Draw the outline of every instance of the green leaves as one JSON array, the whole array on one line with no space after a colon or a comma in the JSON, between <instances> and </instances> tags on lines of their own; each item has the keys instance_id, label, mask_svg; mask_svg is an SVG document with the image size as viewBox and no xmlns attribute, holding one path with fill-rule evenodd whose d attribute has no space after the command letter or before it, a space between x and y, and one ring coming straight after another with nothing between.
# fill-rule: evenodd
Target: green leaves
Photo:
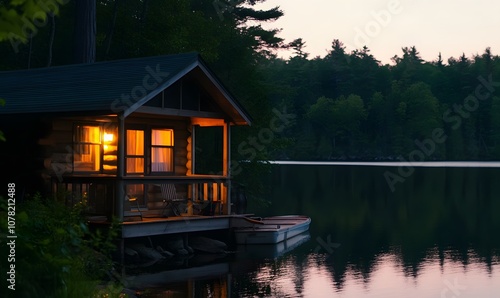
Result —
<instances>
[{"instance_id":1,"label":"green leaves","mask_svg":"<svg viewBox=\"0 0 500 298\"><path fill-rule=\"evenodd\" d=\"M33 0L12 0L7 1L6 5L0 8L0 42L8 40L14 45L14 43L19 42L26 43L29 37L34 35L38 32L39 28L45 26L48 14L58 14L59 10L59 5L65 2L61 0L56 1L54 0L41 1Z\"/></svg>"},{"instance_id":2,"label":"green leaves","mask_svg":"<svg viewBox=\"0 0 500 298\"><path fill-rule=\"evenodd\" d=\"M327 133L333 135L338 135L345 131L350 135L357 133L360 127L361 122L366 116L363 100L357 95L351 94L346 98L342 96L334 100L324 97L319 98L316 104L312 105L308 111L307 116L311 121L323 126Z\"/></svg>"},{"instance_id":3,"label":"green leaves","mask_svg":"<svg viewBox=\"0 0 500 298\"><path fill-rule=\"evenodd\" d=\"M35 196L16 206L16 235L16 278L19 284L27 284L31 286L16 288L20 297L91 297L95 292L98 279L110 269L110 261L106 259L105 255L114 249L113 242L117 235L116 225L112 226L109 233L101 233L97 236L90 232L82 216L72 209L61 204L51 199L43 199L39 196ZM7 227L6 218L6 200L0 199L0 224ZM2 258L2 269L7 260Z\"/></svg>"},{"instance_id":4,"label":"green leaves","mask_svg":"<svg viewBox=\"0 0 500 298\"><path fill-rule=\"evenodd\" d=\"M322 131L323 136L330 139L331 143L331 155L337 148L339 141L343 143L345 148L349 149L353 144L359 141L359 136L362 134L360 130L362 122L367 115L362 98L357 95L352 94L347 97L341 96L335 100L324 97L320 97L315 104L310 107L307 113L307 117L316 128Z\"/></svg>"}]
</instances>

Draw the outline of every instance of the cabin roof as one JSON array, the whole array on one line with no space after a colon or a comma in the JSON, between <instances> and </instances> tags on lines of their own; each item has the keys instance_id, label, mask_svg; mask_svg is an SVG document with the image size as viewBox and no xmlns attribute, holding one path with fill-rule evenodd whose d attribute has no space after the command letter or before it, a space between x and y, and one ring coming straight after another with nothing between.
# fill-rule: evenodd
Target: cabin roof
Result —
<instances>
[{"instance_id":1,"label":"cabin roof","mask_svg":"<svg viewBox=\"0 0 500 298\"><path fill-rule=\"evenodd\" d=\"M115 114L128 116L156 95L189 73L196 73L196 77L203 82L214 99L231 121L237 124L250 124L251 118L242 106L221 83L209 69L198 53L189 53L100 62L88 64L69 65L25 70L7 71L0 72L0 97L6 101L5 105L0 108L0 114L64 113L94 112Z\"/></svg>"}]
</instances>

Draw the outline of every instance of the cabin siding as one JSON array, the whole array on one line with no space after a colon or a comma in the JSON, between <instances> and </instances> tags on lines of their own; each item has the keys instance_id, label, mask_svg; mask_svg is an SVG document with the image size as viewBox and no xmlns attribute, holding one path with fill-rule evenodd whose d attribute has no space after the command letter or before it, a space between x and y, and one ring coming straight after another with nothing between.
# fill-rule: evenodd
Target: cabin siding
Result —
<instances>
[{"instance_id":1,"label":"cabin siding","mask_svg":"<svg viewBox=\"0 0 500 298\"><path fill-rule=\"evenodd\" d=\"M52 119L52 127L50 135L40 140L39 144L43 145L44 149L47 154L44 161L46 177L54 183L52 192L57 193L60 189L74 194L70 196L65 195L65 200L69 205L79 201L82 197L86 199L92 214L113 214L114 188L111 184L103 183L62 183L64 177L78 176L97 177L99 173L73 172L73 166L74 126L80 124L102 124L87 117L83 119L79 118L63 119ZM125 122L125 127L140 127L144 129L159 128L169 128L174 130L174 171L173 176L185 176L188 172L187 148L189 144L190 132L190 121L188 120L135 117L131 115ZM127 194L138 198L138 203L132 203L125 199L124 206L125 211L137 210L138 204L143 212L161 215L164 210L164 204L159 185L144 183L142 187L142 193L133 192L135 185L127 185L126 190ZM103 165L116 166L117 162L115 147L112 155L103 150ZM177 184L176 189L179 198L187 198L188 184ZM111 174L116 175L116 167L114 171L101 170L101 174ZM103 124L104 130L110 130L109 125ZM112 145L117 146L116 139ZM118 131L114 131L116 136ZM114 158L114 160L105 160Z\"/></svg>"},{"instance_id":2,"label":"cabin siding","mask_svg":"<svg viewBox=\"0 0 500 298\"><path fill-rule=\"evenodd\" d=\"M38 144L44 147L43 148L44 152L49 153L44 156L44 164L46 174L55 177L60 181L62 176L74 174L73 164L74 144L74 129L75 125L82 124L105 126L107 125L105 123L99 122L95 119L91 121L92 118L85 117L87 118L76 118L72 119L56 118L51 120L52 128L51 133L46 137L39 140ZM111 174L116 174L116 169L114 170L106 170L102 173ZM112 165L117 162L112 162L101 161L102 164ZM105 154L108 156L115 156L116 160L116 153L114 154Z\"/></svg>"},{"instance_id":3,"label":"cabin siding","mask_svg":"<svg viewBox=\"0 0 500 298\"><path fill-rule=\"evenodd\" d=\"M126 127L130 126L134 127L139 126L154 128L168 128L174 130L174 175L181 176L187 175L188 171L187 149L188 143L188 139L191 135L189 131L190 124L190 120L168 119L156 117L148 118L144 118L140 114L139 116L131 115L131 117L126 119Z\"/></svg>"},{"instance_id":4,"label":"cabin siding","mask_svg":"<svg viewBox=\"0 0 500 298\"><path fill-rule=\"evenodd\" d=\"M193 168L193 142L193 133L192 135L193 127L191 126L189 126L189 135L186 141L187 141L186 148L186 159L187 175L191 175L194 173Z\"/></svg>"},{"instance_id":5,"label":"cabin siding","mask_svg":"<svg viewBox=\"0 0 500 298\"><path fill-rule=\"evenodd\" d=\"M174 160L175 164L175 175L186 175L188 171L187 164L187 149L186 149L188 142L187 143L188 134L187 129L185 126L183 130L174 130L175 154Z\"/></svg>"},{"instance_id":6,"label":"cabin siding","mask_svg":"<svg viewBox=\"0 0 500 298\"><path fill-rule=\"evenodd\" d=\"M34 158L40 159L41 169L41 176L48 192L52 192L69 205L85 200L90 214L110 216L116 212L117 191L113 177L116 177L116 168L111 171L102 170L98 172L74 172L73 164L74 156L74 134L76 125L101 125L102 131L112 132L117 136L117 122L102 122L107 119L100 116L88 117L54 117L47 120L47 132L38 139L37 143L40 148L38 155ZM192 119L186 118L153 116L149 117L131 115L125 121L125 127L140 127L148 131L152 128L169 128L174 130L174 173L169 174L177 177L193 175L193 128ZM125 192L138 198L138 204L124 200L124 214L137 213L137 205L143 214L156 215L172 215L170 208L165 209L165 205L159 182L149 184L146 179L145 183L132 184L126 183ZM228 203L227 193L227 183L218 180L199 182L177 181L175 179L171 182L164 182L175 184L178 199L187 199L215 201L225 209ZM113 141L113 149L107 152L102 148L102 166L106 165L117 166L117 137ZM143 190L138 192L129 192L134 186ZM106 156L114 157L113 161L106 161ZM154 178L156 175L147 175L143 178ZM136 177L131 174L125 177ZM105 180L100 179L105 176Z\"/></svg>"},{"instance_id":7,"label":"cabin siding","mask_svg":"<svg viewBox=\"0 0 500 298\"><path fill-rule=\"evenodd\" d=\"M174 130L174 171L173 176L185 176L189 173L187 154L188 139L191 135L189 131L190 127L190 123L189 119L174 119L162 117L162 118L156 116L145 118L141 115L131 115L126 121L125 127L160 128L168 128ZM144 192L139 205L146 210L141 211L145 214L161 216L163 212L168 212L164 210L165 205L159 184L144 184ZM187 190L188 186L185 184L175 184L178 198L187 198ZM130 205L127 201L124 207L127 210L136 209L134 205Z\"/></svg>"},{"instance_id":8,"label":"cabin siding","mask_svg":"<svg viewBox=\"0 0 500 298\"><path fill-rule=\"evenodd\" d=\"M57 177L62 180L62 175L67 174L72 172L72 154L71 149L73 137L72 121L55 118L50 121L51 128L50 133L45 137L39 140L37 143L43 147L44 157L44 171L45 177Z\"/></svg>"},{"instance_id":9,"label":"cabin siding","mask_svg":"<svg viewBox=\"0 0 500 298\"><path fill-rule=\"evenodd\" d=\"M42 157L44 168L44 174L56 177L63 175L69 175L73 173L73 156L74 152L73 143L74 126L80 123L99 124L99 122L82 121L81 119L60 119L56 118L51 120L51 133L38 141L44 152ZM172 128L174 131L174 174L180 176L187 175L190 165L188 156L188 147L190 143L189 121L171 120L156 121L141 119L132 119L126 123L129 125L147 125L151 127L159 127ZM103 165L116 166L117 161L116 152L111 153L104 153L104 157L102 161ZM116 174L116 169L114 170L104 170L103 173L110 174Z\"/></svg>"}]
</instances>

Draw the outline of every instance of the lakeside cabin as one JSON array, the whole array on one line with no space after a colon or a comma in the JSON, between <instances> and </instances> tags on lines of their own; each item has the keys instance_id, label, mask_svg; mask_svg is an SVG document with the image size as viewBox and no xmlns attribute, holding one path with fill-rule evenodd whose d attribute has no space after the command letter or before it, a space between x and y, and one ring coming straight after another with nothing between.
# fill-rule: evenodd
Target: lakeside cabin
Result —
<instances>
[{"instance_id":1,"label":"lakeside cabin","mask_svg":"<svg viewBox=\"0 0 500 298\"><path fill-rule=\"evenodd\" d=\"M17 198L23 197L24 193L39 190L48 195L56 195L68 205L83 201L91 218L108 222L114 216L123 222L123 238L183 232L228 228L231 211L231 187L230 158L231 125L250 125L251 118L234 97L230 94L197 53L182 54L23 70L0 72L0 98L5 99L5 105L0 107L0 128L8 141L0 143L4 175L17 185ZM197 139L207 132L211 141L219 150L219 158L210 161L220 163L215 174L198 168L202 157L198 156ZM165 221L172 223L165 229Z\"/></svg>"}]
</instances>

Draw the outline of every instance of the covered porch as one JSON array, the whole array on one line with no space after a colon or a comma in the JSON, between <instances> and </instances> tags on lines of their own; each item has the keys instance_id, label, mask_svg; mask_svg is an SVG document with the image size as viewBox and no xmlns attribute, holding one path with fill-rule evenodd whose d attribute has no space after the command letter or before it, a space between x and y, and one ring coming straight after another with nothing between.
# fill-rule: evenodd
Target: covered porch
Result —
<instances>
[{"instance_id":1,"label":"covered porch","mask_svg":"<svg viewBox=\"0 0 500 298\"><path fill-rule=\"evenodd\" d=\"M65 177L62 182L55 180L53 184L53 192L68 205L73 205L81 202L84 206L85 210L89 217L97 221L110 221L113 216L124 222L146 221L153 218L170 218L178 216L215 216L231 214L231 181L229 177L217 175L200 175L157 177L126 177L119 179L110 175L101 175L96 177L82 176ZM161 191L163 186L170 186L170 194Z\"/></svg>"}]
</instances>

